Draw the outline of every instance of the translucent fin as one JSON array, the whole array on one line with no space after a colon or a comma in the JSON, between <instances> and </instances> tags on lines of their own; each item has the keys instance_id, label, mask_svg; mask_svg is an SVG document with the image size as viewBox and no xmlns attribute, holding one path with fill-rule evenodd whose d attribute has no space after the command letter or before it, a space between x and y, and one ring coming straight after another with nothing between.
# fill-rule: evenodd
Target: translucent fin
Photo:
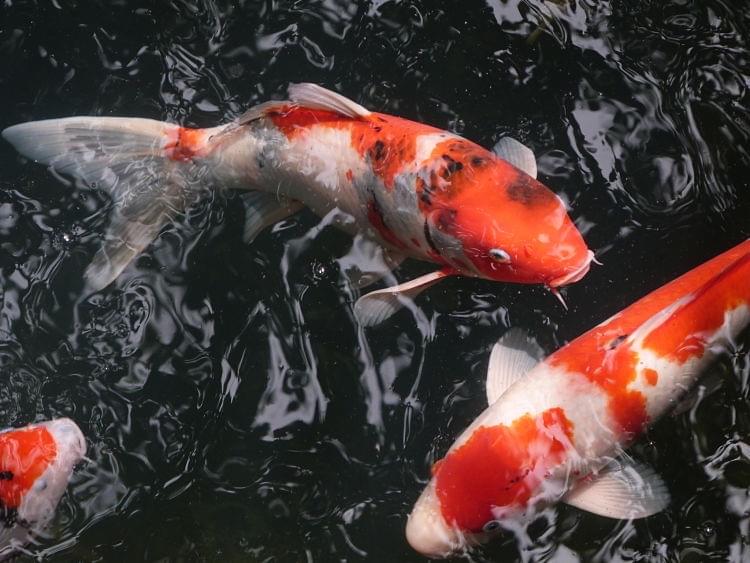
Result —
<instances>
[{"instance_id":1,"label":"translucent fin","mask_svg":"<svg viewBox=\"0 0 750 563\"><path fill-rule=\"evenodd\" d=\"M353 101L339 94L312 83L301 83L299 84L290 84L288 91L291 101L300 106L315 109L319 109L331 111L353 118L365 118L370 116L371 112Z\"/></svg>"},{"instance_id":2,"label":"translucent fin","mask_svg":"<svg viewBox=\"0 0 750 563\"><path fill-rule=\"evenodd\" d=\"M533 151L518 141L510 137L502 137L493 148L493 152L499 157L534 178L537 178L537 166L535 157Z\"/></svg>"},{"instance_id":3,"label":"translucent fin","mask_svg":"<svg viewBox=\"0 0 750 563\"><path fill-rule=\"evenodd\" d=\"M273 194L256 191L243 192L240 196L245 207L245 218L243 232L243 239L247 244L251 243L262 230L292 215L302 209L303 205L297 201Z\"/></svg>"},{"instance_id":4,"label":"translucent fin","mask_svg":"<svg viewBox=\"0 0 750 563\"><path fill-rule=\"evenodd\" d=\"M391 287L371 292L359 298L354 307L355 314L360 324L366 327L374 326L391 316L402 307L404 298L413 299L424 290L446 277L452 274L452 270L443 269L422 276L408 282Z\"/></svg>"},{"instance_id":5,"label":"translucent fin","mask_svg":"<svg viewBox=\"0 0 750 563\"><path fill-rule=\"evenodd\" d=\"M633 460L618 460L615 467L604 471L586 480L567 495L563 500L572 506L599 515L611 518L624 519L643 518L661 512L670 503L670 496L664 481L649 467Z\"/></svg>"},{"instance_id":6,"label":"translucent fin","mask_svg":"<svg viewBox=\"0 0 750 563\"><path fill-rule=\"evenodd\" d=\"M244 125L265 116L269 111L280 108L286 105L289 105L289 102L283 101L267 101L252 107L245 112L239 117L234 125Z\"/></svg>"},{"instance_id":7,"label":"translucent fin","mask_svg":"<svg viewBox=\"0 0 750 563\"><path fill-rule=\"evenodd\" d=\"M175 125L147 119L98 117L75 117L19 124L5 129L2 134L22 155L47 165L57 173L80 180L89 187L103 189L110 195L114 205L113 215L102 246L85 273L90 288L98 290L112 282L135 256L151 242L165 223L184 209L191 185L199 185L207 170L194 164L193 158L199 156L211 135L220 129L188 130Z\"/></svg>"},{"instance_id":8,"label":"translucent fin","mask_svg":"<svg viewBox=\"0 0 750 563\"><path fill-rule=\"evenodd\" d=\"M509 387L532 369L544 355L543 351L539 345L522 330L514 328L506 332L494 346L491 353L488 368L486 386L487 398L490 405L497 401Z\"/></svg>"},{"instance_id":9,"label":"translucent fin","mask_svg":"<svg viewBox=\"0 0 750 563\"><path fill-rule=\"evenodd\" d=\"M347 277L352 285L360 289L364 288L378 281L395 269L406 259L405 255L385 248L367 237L358 234L354 236L352 245L349 251L337 261L341 270Z\"/></svg>"}]
</instances>

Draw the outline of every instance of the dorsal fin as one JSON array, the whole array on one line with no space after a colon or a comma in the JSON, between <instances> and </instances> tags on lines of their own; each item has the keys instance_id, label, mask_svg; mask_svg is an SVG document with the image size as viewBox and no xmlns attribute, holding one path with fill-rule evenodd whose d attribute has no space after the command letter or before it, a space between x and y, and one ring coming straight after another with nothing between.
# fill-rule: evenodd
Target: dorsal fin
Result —
<instances>
[{"instance_id":1,"label":"dorsal fin","mask_svg":"<svg viewBox=\"0 0 750 563\"><path fill-rule=\"evenodd\" d=\"M339 94L312 83L300 83L298 84L290 84L288 91L291 101L302 107L332 111L353 118L366 118L370 116L371 112L353 101Z\"/></svg>"}]
</instances>

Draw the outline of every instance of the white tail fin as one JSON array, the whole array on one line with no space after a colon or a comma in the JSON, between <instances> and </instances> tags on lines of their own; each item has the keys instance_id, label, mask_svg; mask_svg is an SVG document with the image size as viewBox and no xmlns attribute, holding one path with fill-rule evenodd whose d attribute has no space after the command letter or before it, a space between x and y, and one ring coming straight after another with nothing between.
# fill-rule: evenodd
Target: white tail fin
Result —
<instances>
[{"instance_id":1,"label":"white tail fin","mask_svg":"<svg viewBox=\"0 0 750 563\"><path fill-rule=\"evenodd\" d=\"M114 210L103 244L85 273L89 286L95 290L101 289L113 281L134 257L154 239L163 225L184 209L187 199L193 191L187 188L200 184L206 169L195 164L194 158L202 156L206 149L208 140L216 130L196 130L148 119L100 117L74 117L20 124L5 129L2 134L21 154L40 163L49 165L55 172L81 180L90 187L103 189L109 193L114 204Z\"/></svg>"}]
</instances>

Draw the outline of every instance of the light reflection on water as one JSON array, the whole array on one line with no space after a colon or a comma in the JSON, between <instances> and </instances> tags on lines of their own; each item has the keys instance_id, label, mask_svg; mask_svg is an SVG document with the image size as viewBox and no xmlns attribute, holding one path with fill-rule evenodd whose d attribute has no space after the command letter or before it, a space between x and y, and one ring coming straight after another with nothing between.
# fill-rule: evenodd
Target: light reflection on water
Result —
<instances>
[{"instance_id":1,"label":"light reflection on water","mask_svg":"<svg viewBox=\"0 0 750 563\"><path fill-rule=\"evenodd\" d=\"M542 0L470 2L248 2L182 1L141 8L129 2L51 3L12 0L0 7L0 128L24 120L82 114L145 116L196 126L214 125L284 91L288 82L314 81L340 90L366 106L448 128L488 146L507 133L530 145L538 156L540 178L569 202L577 223L604 264L567 291L567 315L545 290L464 279L446 279L381 328L357 328L351 308L360 291L344 272L378 267L378 256L306 211L243 245L239 200L231 194L213 195L198 202L105 292L84 296L82 274L107 218L102 196L63 185L43 170L21 161L5 144L0 149L0 374L0 423L11 426L61 415L73 417L88 437L90 461L76 473L50 537L30 547L31 552L86 560L183 558L273 560L421 560L405 544L402 525L434 462L484 405L484 372L491 343L510 326L524 327L551 351L667 280L749 236L748 80L749 15L726 2L553 2ZM742 560L747 557L747 488L750 484L747 339L736 354L717 366L718 380L687 413L661 421L632 451L664 475L674 498L668 511L635 523L609 521L560 505L528 528L460 558L466 560ZM428 271L426 265L407 263L384 282L402 281Z\"/></svg>"}]
</instances>

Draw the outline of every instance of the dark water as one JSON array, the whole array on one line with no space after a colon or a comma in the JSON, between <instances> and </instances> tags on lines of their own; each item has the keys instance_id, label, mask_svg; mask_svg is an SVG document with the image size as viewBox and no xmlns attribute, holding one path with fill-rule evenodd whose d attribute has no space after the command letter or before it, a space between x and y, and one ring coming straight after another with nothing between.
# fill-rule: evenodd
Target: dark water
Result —
<instances>
[{"instance_id":1,"label":"dark water","mask_svg":"<svg viewBox=\"0 0 750 563\"><path fill-rule=\"evenodd\" d=\"M524 327L551 351L657 286L750 236L750 53L750 10L740 2L713 0L634 1L544 0L316 2L252 1L95 2L2 0L0 9L0 127L32 119L90 114L151 117L193 126L215 125L270 97L282 97L288 82L311 81L339 90L365 105L458 132L487 146L506 133L525 141L538 155L541 180L569 201L578 226L603 264L567 291L568 313L543 289L451 278L419 298L417 311L403 311L382 327L362 332L352 318L352 303L358 294L338 272L351 240L306 212L261 235L251 247L242 245L240 204L234 194L213 194L163 234L112 287L93 296L82 296L82 274L105 224L106 201L97 194L66 187L41 168L24 162L6 145L0 146L0 426L11 426L56 416L71 416L87 435L91 460L76 473L48 539L29 547L32 555L72 560L419 561L402 537L406 516L428 476L430 465L484 406L484 373L490 345L510 326ZM750 381L748 338L740 350L717 365L703 398L689 413L661 420L632 450L663 474L674 496L669 510L638 523L611 521L559 506L549 521L533 525L523 543L510 536L465 556L464 560L735 561L750 560ZM401 281L428 270L423 264L407 264L396 273Z\"/></svg>"}]
</instances>

